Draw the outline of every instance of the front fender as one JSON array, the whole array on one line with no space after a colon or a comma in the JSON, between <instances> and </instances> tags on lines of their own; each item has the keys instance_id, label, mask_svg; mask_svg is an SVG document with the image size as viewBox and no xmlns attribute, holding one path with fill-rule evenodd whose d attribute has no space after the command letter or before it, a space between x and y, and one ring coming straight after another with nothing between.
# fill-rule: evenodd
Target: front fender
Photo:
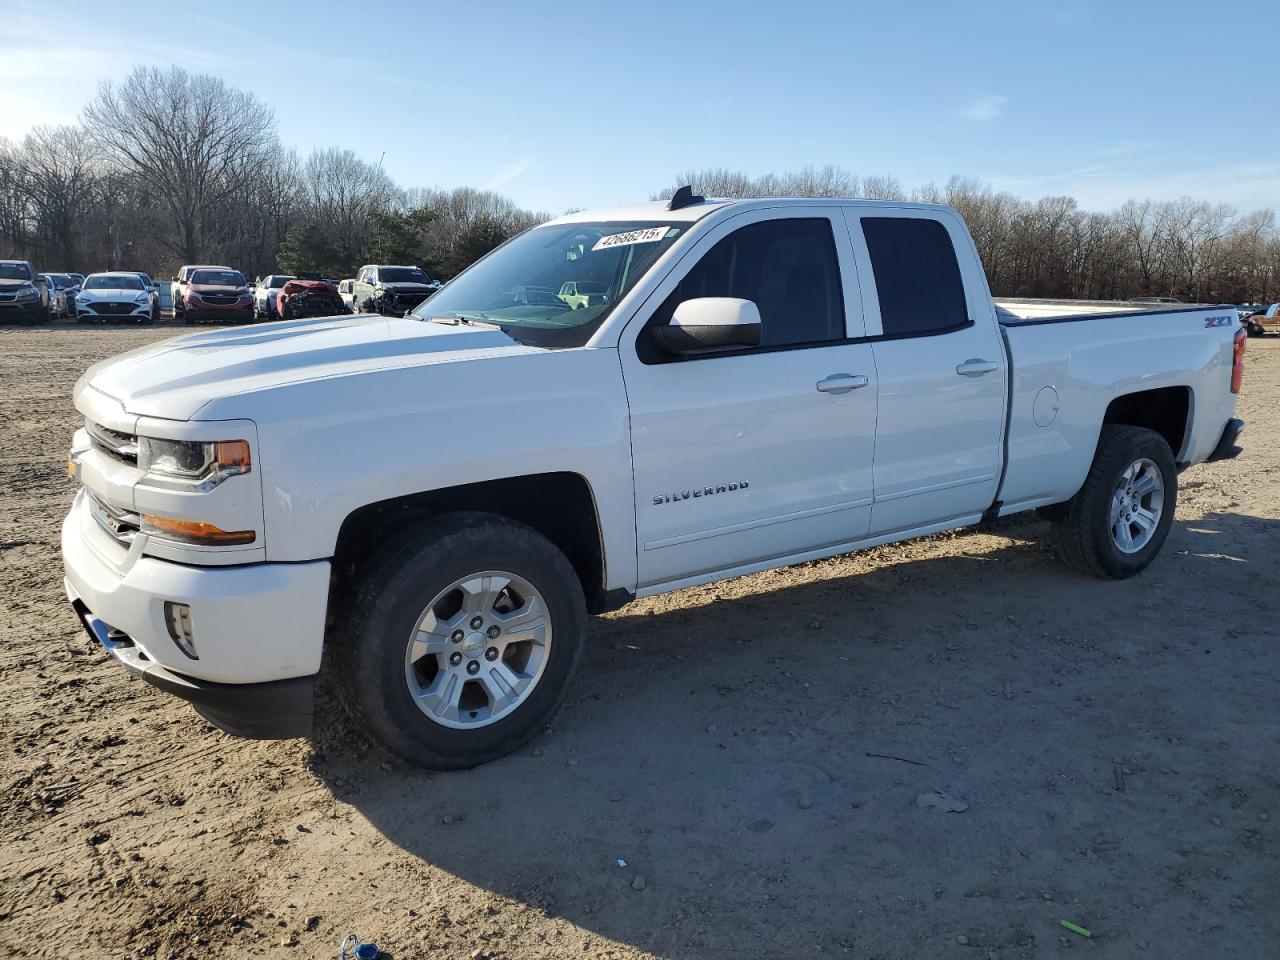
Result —
<instances>
[{"instance_id":1,"label":"front fender","mask_svg":"<svg viewBox=\"0 0 1280 960\"><path fill-rule=\"evenodd\" d=\"M298 562L332 557L344 519L361 507L386 500L469 483L542 473L571 472L584 476L595 497L606 555L607 589L635 586L635 529L627 406L616 350L583 348L572 350L543 350L431 363L280 386L241 397L221 408L250 410L258 426L267 555L270 561Z\"/></svg>"}]
</instances>

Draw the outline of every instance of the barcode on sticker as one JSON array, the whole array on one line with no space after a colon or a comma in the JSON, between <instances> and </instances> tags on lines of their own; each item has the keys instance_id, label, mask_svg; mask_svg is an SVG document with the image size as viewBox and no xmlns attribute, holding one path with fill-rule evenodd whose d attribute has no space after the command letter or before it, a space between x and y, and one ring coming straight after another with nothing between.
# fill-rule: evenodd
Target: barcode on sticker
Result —
<instances>
[{"instance_id":1,"label":"barcode on sticker","mask_svg":"<svg viewBox=\"0 0 1280 960\"><path fill-rule=\"evenodd\" d=\"M670 226L658 226L601 237L593 247L594 251L620 246L654 242L662 240Z\"/></svg>"}]
</instances>

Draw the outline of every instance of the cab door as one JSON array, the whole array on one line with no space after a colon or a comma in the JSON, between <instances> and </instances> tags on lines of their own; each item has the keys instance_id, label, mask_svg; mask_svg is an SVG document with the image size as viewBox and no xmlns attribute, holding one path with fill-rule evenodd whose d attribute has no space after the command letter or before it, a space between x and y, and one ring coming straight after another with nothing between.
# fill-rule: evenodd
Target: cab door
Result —
<instances>
[{"instance_id":1,"label":"cab door","mask_svg":"<svg viewBox=\"0 0 1280 960\"><path fill-rule=\"evenodd\" d=\"M756 210L728 219L702 238L658 289L622 335L620 354L630 409L640 591L677 584L856 541L867 533L872 503L872 460L876 414L876 374L870 344L852 341L864 332L857 277L840 208L815 205ZM664 355L649 330L668 321L678 303L697 297L734 297L753 301L761 312L762 334L759 347L681 356Z\"/></svg>"},{"instance_id":2,"label":"cab door","mask_svg":"<svg viewBox=\"0 0 1280 960\"><path fill-rule=\"evenodd\" d=\"M956 521L975 521L994 501L1003 461L1004 424L1008 394L1006 353L978 257L959 218L944 211L916 208L846 207L855 254L864 266L863 292L879 382L874 474L875 501L869 532L874 536Z\"/></svg>"}]
</instances>

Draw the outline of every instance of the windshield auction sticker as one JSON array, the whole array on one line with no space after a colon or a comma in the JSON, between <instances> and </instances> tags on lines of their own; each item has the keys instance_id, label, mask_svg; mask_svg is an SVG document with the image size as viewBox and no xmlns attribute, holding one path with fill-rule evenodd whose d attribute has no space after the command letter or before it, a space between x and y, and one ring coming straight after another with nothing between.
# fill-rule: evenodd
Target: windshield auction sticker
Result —
<instances>
[{"instance_id":1,"label":"windshield auction sticker","mask_svg":"<svg viewBox=\"0 0 1280 960\"><path fill-rule=\"evenodd\" d=\"M666 226L659 226L601 237L591 249L595 251L620 246L654 242L662 240L670 228Z\"/></svg>"}]
</instances>

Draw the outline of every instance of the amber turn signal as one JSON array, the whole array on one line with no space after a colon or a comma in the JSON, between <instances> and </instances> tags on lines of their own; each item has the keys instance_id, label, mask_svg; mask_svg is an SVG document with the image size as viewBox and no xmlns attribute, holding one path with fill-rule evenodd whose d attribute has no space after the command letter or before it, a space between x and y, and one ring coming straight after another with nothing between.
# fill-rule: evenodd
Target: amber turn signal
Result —
<instances>
[{"instance_id":1,"label":"amber turn signal","mask_svg":"<svg viewBox=\"0 0 1280 960\"><path fill-rule=\"evenodd\" d=\"M152 515L142 515L142 532L185 543L216 546L241 545L253 543L256 535L254 531L225 531L213 524L204 522L180 520Z\"/></svg>"},{"instance_id":2,"label":"amber turn signal","mask_svg":"<svg viewBox=\"0 0 1280 960\"><path fill-rule=\"evenodd\" d=\"M219 441L214 444L214 455L213 460L224 470L239 473L249 473L251 465L251 460L249 443L245 440L235 440L231 441ZM229 468L239 468L233 470Z\"/></svg>"}]
</instances>

